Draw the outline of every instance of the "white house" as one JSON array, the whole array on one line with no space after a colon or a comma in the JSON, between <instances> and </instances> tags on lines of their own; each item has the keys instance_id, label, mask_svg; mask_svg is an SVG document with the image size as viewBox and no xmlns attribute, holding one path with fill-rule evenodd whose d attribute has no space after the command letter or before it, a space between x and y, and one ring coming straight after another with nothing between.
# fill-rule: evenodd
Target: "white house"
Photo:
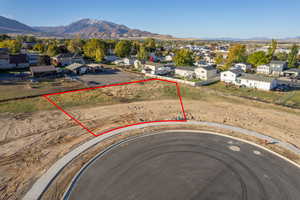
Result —
<instances>
[{"instance_id":1,"label":"white house","mask_svg":"<svg viewBox=\"0 0 300 200\"><path fill-rule=\"evenodd\" d=\"M139 60L135 60L134 63L134 68L139 69L143 68L142 67L142 62Z\"/></svg>"},{"instance_id":2,"label":"white house","mask_svg":"<svg viewBox=\"0 0 300 200\"><path fill-rule=\"evenodd\" d=\"M191 79L196 77L195 70L194 72L195 68L193 67L183 66L185 67L176 67L175 70L175 75L181 76L182 77Z\"/></svg>"},{"instance_id":3,"label":"white house","mask_svg":"<svg viewBox=\"0 0 300 200\"><path fill-rule=\"evenodd\" d=\"M112 62L112 63L116 65L120 65L123 64L123 59L118 59Z\"/></svg>"},{"instance_id":4,"label":"white house","mask_svg":"<svg viewBox=\"0 0 300 200\"><path fill-rule=\"evenodd\" d=\"M199 67L195 69L195 72L196 78L199 78L203 80L208 80L217 76L217 69L215 67L211 66L208 66L204 67Z\"/></svg>"},{"instance_id":5,"label":"white house","mask_svg":"<svg viewBox=\"0 0 300 200\"><path fill-rule=\"evenodd\" d=\"M159 68L164 67L164 65L159 63L149 62L148 62L144 64L142 72L144 73L157 74L159 69Z\"/></svg>"},{"instance_id":6,"label":"white house","mask_svg":"<svg viewBox=\"0 0 300 200\"><path fill-rule=\"evenodd\" d=\"M270 64L266 65L261 65L257 67L257 73L269 75L279 76L283 75L283 71L287 68L287 62L283 61L271 61Z\"/></svg>"},{"instance_id":7,"label":"white house","mask_svg":"<svg viewBox=\"0 0 300 200\"><path fill-rule=\"evenodd\" d=\"M205 55L203 59L205 60L203 61L206 61L208 63L214 63L215 61L213 57L209 55Z\"/></svg>"},{"instance_id":8,"label":"white house","mask_svg":"<svg viewBox=\"0 0 300 200\"><path fill-rule=\"evenodd\" d=\"M123 64L126 65L133 65L135 60L130 58L124 58L123 60Z\"/></svg>"},{"instance_id":9,"label":"white house","mask_svg":"<svg viewBox=\"0 0 300 200\"><path fill-rule=\"evenodd\" d=\"M271 74L272 70L271 72L271 67L268 65L260 65L258 66L257 67L256 72L260 74L266 74L267 75Z\"/></svg>"},{"instance_id":10,"label":"white house","mask_svg":"<svg viewBox=\"0 0 300 200\"><path fill-rule=\"evenodd\" d=\"M220 76L220 80L223 82L227 83L236 84L237 79L240 75L241 77L242 72L237 70L231 70L227 71L221 72Z\"/></svg>"},{"instance_id":11,"label":"white house","mask_svg":"<svg viewBox=\"0 0 300 200\"><path fill-rule=\"evenodd\" d=\"M234 65L231 69L241 70L245 72L246 72L250 70L251 70L252 66L250 64L242 63L238 63L234 64Z\"/></svg>"},{"instance_id":12,"label":"white house","mask_svg":"<svg viewBox=\"0 0 300 200\"><path fill-rule=\"evenodd\" d=\"M276 79L259 75L249 74L245 74L237 78L237 85L244 86L242 87L254 88L262 90L271 90L278 86L278 82Z\"/></svg>"},{"instance_id":13,"label":"white house","mask_svg":"<svg viewBox=\"0 0 300 200\"><path fill-rule=\"evenodd\" d=\"M164 57L164 61L171 62L173 59L174 58L170 55L168 55Z\"/></svg>"},{"instance_id":14,"label":"white house","mask_svg":"<svg viewBox=\"0 0 300 200\"><path fill-rule=\"evenodd\" d=\"M272 75L277 76L283 75L283 71L287 68L287 62L283 61L271 61L269 65L270 65L272 71Z\"/></svg>"},{"instance_id":15,"label":"white house","mask_svg":"<svg viewBox=\"0 0 300 200\"><path fill-rule=\"evenodd\" d=\"M52 59L53 63L57 65L60 64L61 66L65 66L70 65L74 63L76 63L85 64L85 63L84 59L80 56L76 54L72 54L66 53L68 54L60 54L54 57L52 57Z\"/></svg>"}]
</instances>

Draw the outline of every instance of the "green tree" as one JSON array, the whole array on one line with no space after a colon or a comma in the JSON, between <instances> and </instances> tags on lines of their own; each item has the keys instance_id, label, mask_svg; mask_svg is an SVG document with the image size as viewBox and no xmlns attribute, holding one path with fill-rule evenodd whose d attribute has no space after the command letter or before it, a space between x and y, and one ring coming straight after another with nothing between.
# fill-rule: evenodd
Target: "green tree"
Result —
<instances>
[{"instance_id":1,"label":"green tree","mask_svg":"<svg viewBox=\"0 0 300 200\"><path fill-rule=\"evenodd\" d=\"M43 53L45 51L46 47L43 43L38 43L34 45L33 50L35 51L39 51L37 52Z\"/></svg>"},{"instance_id":2,"label":"green tree","mask_svg":"<svg viewBox=\"0 0 300 200\"><path fill-rule=\"evenodd\" d=\"M131 42L127 40L122 40L120 41L116 44L115 49L114 51L117 56L122 57L126 57L130 55L131 51Z\"/></svg>"},{"instance_id":3,"label":"green tree","mask_svg":"<svg viewBox=\"0 0 300 200\"><path fill-rule=\"evenodd\" d=\"M283 61L287 61L288 57L288 54L285 52L280 52L276 54L275 57L277 60Z\"/></svg>"},{"instance_id":4,"label":"green tree","mask_svg":"<svg viewBox=\"0 0 300 200\"><path fill-rule=\"evenodd\" d=\"M95 61L99 62L103 61L104 57L105 57L105 53L103 48L97 48L95 54Z\"/></svg>"},{"instance_id":5,"label":"green tree","mask_svg":"<svg viewBox=\"0 0 300 200\"><path fill-rule=\"evenodd\" d=\"M156 44L155 39L151 38L147 38L145 41L145 45L148 51L150 52L154 52L156 48Z\"/></svg>"},{"instance_id":6,"label":"green tree","mask_svg":"<svg viewBox=\"0 0 300 200\"><path fill-rule=\"evenodd\" d=\"M249 63L256 67L260 65L263 65L269 63L269 61L268 57L264 51L259 51L255 52L249 55L247 61Z\"/></svg>"},{"instance_id":7,"label":"green tree","mask_svg":"<svg viewBox=\"0 0 300 200\"><path fill-rule=\"evenodd\" d=\"M16 40L5 40L1 42L0 43L0 48L8 48L10 52L10 53L15 54L20 52L22 45L20 41Z\"/></svg>"},{"instance_id":8,"label":"green tree","mask_svg":"<svg viewBox=\"0 0 300 200\"><path fill-rule=\"evenodd\" d=\"M140 45L137 56L139 60L143 60L144 61L148 59L148 53L145 46L144 45Z\"/></svg>"},{"instance_id":9,"label":"green tree","mask_svg":"<svg viewBox=\"0 0 300 200\"><path fill-rule=\"evenodd\" d=\"M218 65L223 64L225 60L224 59L223 55L219 54L221 55L217 55L215 59L215 63Z\"/></svg>"},{"instance_id":10,"label":"green tree","mask_svg":"<svg viewBox=\"0 0 300 200\"><path fill-rule=\"evenodd\" d=\"M107 40L105 41L107 50L106 52L107 52L111 53L114 49L117 43L117 41L115 40Z\"/></svg>"},{"instance_id":11,"label":"green tree","mask_svg":"<svg viewBox=\"0 0 300 200\"><path fill-rule=\"evenodd\" d=\"M84 44L84 40L80 39L80 37L76 37L78 38L72 39L66 42L66 45L69 52L76 53L82 53Z\"/></svg>"},{"instance_id":12,"label":"green tree","mask_svg":"<svg viewBox=\"0 0 300 200\"><path fill-rule=\"evenodd\" d=\"M86 42L86 43L83 47L83 51L85 56L93 59L97 59L99 61L103 59L104 58L105 54L105 44L102 40L96 39L91 39ZM102 56L103 58L101 58Z\"/></svg>"},{"instance_id":13,"label":"green tree","mask_svg":"<svg viewBox=\"0 0 300 200\"><path fill-rule=\"evenodd\" d=\"M136 55L137 54L139 50L141 45L139 41L135 40L132 42L132 48L131 53L132 55Z\"/></svg>"},{"instance_id":14,"label":"green tree","mask_svg":"<svg viewBox=\"0 0 300 200\"><path fill-rule=\"evenodd\" d=\"M190 50L186 49L182 49L178 50L175 54L174 59L173 59L176 65L179 66L192 65L193 63L192 52Z\"/></svg>"},{"instance_id":15,"label":"green tree","mask_svg":"<svg viewBox=\"0 0 300 200\"><path fill-rule=\"evenodd\" d=\"M231 67L231 66L233 63L246 62L247 59L246 46L241 44L233 44L229 49L229 51L225 66L227 68Z\"/></svg>"},{"instance_id":16,"label":"green tree","mask_svg":"<svg viewBox=\"0 0 300 200\"><path fill-rule=\"evenodd\" d=\"M277 46L277 41L273 39L272 38L271 46L268 50L268 56L269 62L273 59Z\"/></svg>"},{"instance_id":17,"label":"green tree","mask_svg":"<svg viewBox=\"0 0 300 200\"><path fill-rule=\"evenodd\" d=\"M59 49L56 44L49 44L47 48L46 54L51 57L53 56L57 56L55 55L59 54Z\"/></svg>"},{"instance_id":18,"label":"green tree","mask_svg":"<svg viewBox=\"0 0 300 200\"><path fill-rule=\"evenodd\" d=\"M291 51L288 55L288 67L291 68L297 67L297 59L299 48L296 44L294 44L291 49Z\"/></svg>"}]
</instances>

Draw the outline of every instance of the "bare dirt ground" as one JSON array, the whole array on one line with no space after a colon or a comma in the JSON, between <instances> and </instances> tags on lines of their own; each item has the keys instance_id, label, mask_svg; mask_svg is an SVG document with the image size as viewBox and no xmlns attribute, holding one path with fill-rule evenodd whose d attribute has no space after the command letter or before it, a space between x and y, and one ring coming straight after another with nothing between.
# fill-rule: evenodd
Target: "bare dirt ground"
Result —
<instances>
[{"instance_id":1,"label":"bare dirt ground","mask_svg":"<svg viewBox=\"0 0 300 200\"><path fill-rule=\"evenodd\" d=\"M42 111L26 114L0 114L0 199L20 199L37 178L42 174L57 160L72 149L84 142L94 137L81 128L61 112L55 109L48 111ZM222 101L220 98L213 101L201 100L184 100L185 108L189 118L195 120L223 123L256 131L293 144L299 147L300 141L300 111L287 108L278 109L274 109L268 104L253 102L249 100L243 100L244 104L237 104L232 98L232 101ZM72 110L72 114L90 127L95 132L102 130L106 130L113 127L141 121L150 121L160 119L170 119L178 117L178 100L161 100L159 101L145 101L85 108L75 107Z\"/></svg>"}]
</instances>

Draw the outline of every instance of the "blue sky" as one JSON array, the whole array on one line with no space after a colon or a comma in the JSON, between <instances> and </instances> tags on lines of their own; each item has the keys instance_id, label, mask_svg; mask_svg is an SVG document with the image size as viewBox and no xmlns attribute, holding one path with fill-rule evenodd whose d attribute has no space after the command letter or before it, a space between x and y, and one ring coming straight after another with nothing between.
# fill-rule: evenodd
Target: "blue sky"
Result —
<instances>
[{"instance_id":1,"label":"blue sky","mask_svg":"<svg viewBox=\"0 0 300 200\"><path fill-rule=\"evenodd\" d=\"M106 20L126 25L131 28L136 28L157 33L168 34L179 37L213 38L218 37L233 37L238 38L261 37L271 37L275 38L300 36L300 0L150 0L146 1L140 0L0 0L0 15L18 20L23 23L34 26L39 26L66 25L82 18L90 18Z\"/></svg>"}]
</instances>

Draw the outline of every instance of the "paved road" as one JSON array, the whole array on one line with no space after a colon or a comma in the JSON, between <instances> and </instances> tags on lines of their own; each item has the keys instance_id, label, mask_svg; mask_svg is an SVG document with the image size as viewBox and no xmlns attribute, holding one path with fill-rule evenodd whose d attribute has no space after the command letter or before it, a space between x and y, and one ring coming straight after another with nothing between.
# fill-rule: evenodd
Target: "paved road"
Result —
<instances>
[{"instance_id":1,"label":"paved road","mask_svg":"<svg viewBox=\"0 0 300 200\"><path fill-rule=\"evenodd\" d=\"M295 200L300 198L300 169L269 152L247 143L216 135L184 132L184 133L173 132L147 136L121 143L95 159L86 169L82 171L69 194L69 199L75 200L142 200L154 199L161 200L216 200L220 199L225 200Z\"/></svg>"}]
</instances>

